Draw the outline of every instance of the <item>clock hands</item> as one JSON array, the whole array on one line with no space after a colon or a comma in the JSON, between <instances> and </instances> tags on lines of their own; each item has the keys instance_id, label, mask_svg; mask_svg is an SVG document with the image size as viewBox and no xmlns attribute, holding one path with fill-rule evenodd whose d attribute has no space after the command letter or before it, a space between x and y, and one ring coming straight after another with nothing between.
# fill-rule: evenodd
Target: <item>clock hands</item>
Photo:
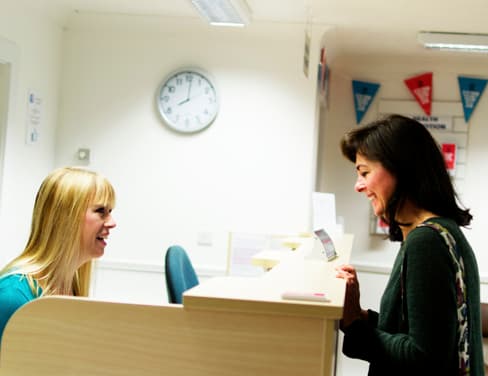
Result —
<instances>
[{"instance_id":1,"label":"clock hands","mask_svg":"<svg viewBox=\"0 0 488 376\"><path fill-rule=\"evenodd\" d=\"M197 93L191 97L184 99L180 102L179 101L178 106L182 106L181 105L186 103L192 100L193 99L197 98L203 95L204 94L201 90L201 92Z\"/></svg>"},{"instance_id":2,"label":"clock hands","mask_svg":"<svg viewBox=\"0 0 488 376\"><path fill-rule=\"evenodd\" d=\"M181 105L188 102L191 98L190 97L191 90L193 79L190 79L189 82L187 96L187 98L182 101L177 104L180 105Z\"/></svg>"},{"instance_id":3,"label":"clock hands","mask_svg":"<svg viewBox=\"0 0 488 376\"><path fill-rule=\"evenodd\" d=\"M189 97L178 103L178 105L181 105L190 101L191 100L200 96L203 95L203 92L199 92L201 93L198 93L190 97Z\"/></svg>"},{"instance_id":4,"label":"clock hands","mask_svg":"<svg viewBox=\"0 0 488 376\"><path fill-rule=\"evenodd\" d=\"M191 98L190 97L191 90L193 79L190 79L188 88L187 99Z\"/></svg>"}]
</instances>

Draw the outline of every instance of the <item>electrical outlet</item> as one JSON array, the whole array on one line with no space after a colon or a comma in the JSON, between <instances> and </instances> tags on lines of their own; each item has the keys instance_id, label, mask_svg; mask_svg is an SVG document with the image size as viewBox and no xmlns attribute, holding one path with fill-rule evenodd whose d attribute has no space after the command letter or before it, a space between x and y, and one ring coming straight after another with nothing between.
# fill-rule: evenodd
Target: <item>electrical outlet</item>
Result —
<instances>
[{"instance_id":1,"label":"electrical outlet","mask_svg":"<svg viewBox=\"0 0 488 376\"><path fill-rule=\"evenodd\" d=\"M212 233L208 232L201 232L197 234L197 245L204 246L212 246L213 242L212 235Z\"/></svg>"}]
</instances>

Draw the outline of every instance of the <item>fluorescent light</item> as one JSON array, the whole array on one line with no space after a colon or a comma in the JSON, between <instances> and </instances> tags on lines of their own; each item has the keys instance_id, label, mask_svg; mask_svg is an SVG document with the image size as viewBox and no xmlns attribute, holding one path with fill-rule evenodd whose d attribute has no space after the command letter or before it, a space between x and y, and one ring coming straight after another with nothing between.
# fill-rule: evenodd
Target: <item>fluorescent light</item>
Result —
<instances>
[{"instance_id":1,"label":"fluorescent light","mask_svg":"<svg viewBox=\"0 0 488 376\"><path fill-rule=\"evenodd\" d=\"M222 26L245 26L251 21L251 11L246 1L247 0L191 0L192 3L199 12L211 25Z\"/></svg>"},{"instance_id":2,"label":"fluorescent light","mask_svg":"<svg viewBox=\"0 0 488 376\"><path fill-rule=\"evenodd\" d=\"M432 49L471 52L481 52L488 53L488 34L453 33L443 32L422 31L418 33L417 40L427 48Z\"/></svg>"}]
</instances>

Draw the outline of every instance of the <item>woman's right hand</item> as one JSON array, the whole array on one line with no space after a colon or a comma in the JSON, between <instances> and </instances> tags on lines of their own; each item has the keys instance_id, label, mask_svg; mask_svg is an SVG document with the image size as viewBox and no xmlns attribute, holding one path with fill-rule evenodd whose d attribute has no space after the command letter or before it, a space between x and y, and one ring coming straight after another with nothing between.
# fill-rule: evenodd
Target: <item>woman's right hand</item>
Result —
<instances>
[{"instance_id":1,"label":"woman's right hand","mask_svg":"<svg viewBox=\"0 0 488 376\"><path fill-rule=\"evenodd\" d=\"M344 304L343 317L341 325L343 329L347 327L353 322L358 319L361 319L365 312L362 311L360 304L360 289L356 271L354 267L350 265L341 265L336 267L337 272L336 277L344 279L346 282L346 291Z\"/></svg>"}]
</instances>

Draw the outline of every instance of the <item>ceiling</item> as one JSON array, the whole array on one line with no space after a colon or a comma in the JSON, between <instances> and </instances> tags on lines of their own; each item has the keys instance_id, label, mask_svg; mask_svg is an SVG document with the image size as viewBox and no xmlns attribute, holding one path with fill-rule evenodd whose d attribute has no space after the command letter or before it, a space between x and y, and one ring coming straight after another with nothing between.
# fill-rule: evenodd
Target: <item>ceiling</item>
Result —
<instances>
[{"instance_id":1,"label":"ceiling","mask_svg":"<svg viewBox=\"0 0 488 376\"><path fill-rule=\"evenodd\" d=\"M398 0L246 0L253 12L253 22L308 23L335 26L337 42L343 52L350 54L424 55L439 54L449 57L453 53L439 52L426 52L416 41L416 33L421 30L488 33L488 3L484 0ZM39 11L48 12L66 22L75 11L88 12L179 17L199 17L189 0L22 0ZM488 58L484 53L480 58Z\"/></svg>"}]
</instances>

